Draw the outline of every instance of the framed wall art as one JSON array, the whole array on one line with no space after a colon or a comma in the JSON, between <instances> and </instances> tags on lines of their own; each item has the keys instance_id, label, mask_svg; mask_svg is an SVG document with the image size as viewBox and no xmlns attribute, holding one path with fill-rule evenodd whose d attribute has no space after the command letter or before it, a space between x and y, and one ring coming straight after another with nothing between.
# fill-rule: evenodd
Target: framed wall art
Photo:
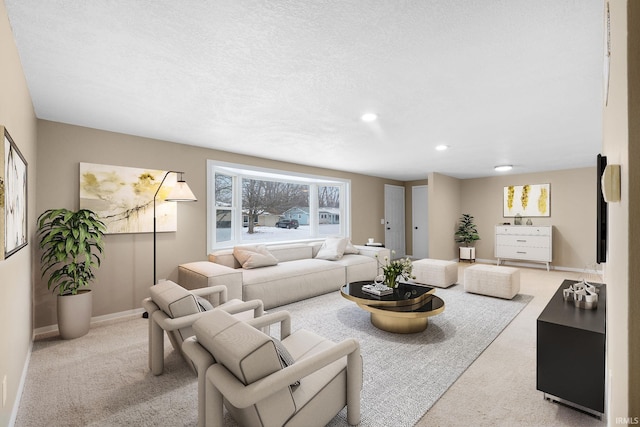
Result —
<instances>
[{"instance_id":1,"label":"framed wall art","mask_svg":"<svg viewBox=\"0 0 640 427\"><path fill-rule=\"evenodd\" d=\"M135 233L142 233L153 232L153 204L154 196L163 178L168 171L87 163L80 163L80 208L90 209L96 213L107 227L107 234ZM156 226L158 232L166 232L177 231L177 208L175 202L165 202L164 200L176 183L176 174L169 174L164 182L156 199Z\"/></svg>"},{"instance_id":2,"label":"framed wall art","mask_svg":"<svg viewBox=\"0 0 640 427\"><path fill-rule=\"evenodd\" d=\"M550 217L550 184L527 184L521 185L504 187L503 204L503 216L506 217Z\"/></svg>"},{"instance_id":3,"label":"framed wall art","mask_svg":"<svg viewBox=\"0 0 640 427\"><path fill-rule=\"evenodd\" d=\"M0 176L0 200L1 222L0 227L3 243L0 252L0 259L4 259L12 255L27 245L28 240L27 223L27 162L21 153L5 127L0 126L0 132L3 136L3 143L1 147L3 161Z\"/></svg>"}]
</instances>

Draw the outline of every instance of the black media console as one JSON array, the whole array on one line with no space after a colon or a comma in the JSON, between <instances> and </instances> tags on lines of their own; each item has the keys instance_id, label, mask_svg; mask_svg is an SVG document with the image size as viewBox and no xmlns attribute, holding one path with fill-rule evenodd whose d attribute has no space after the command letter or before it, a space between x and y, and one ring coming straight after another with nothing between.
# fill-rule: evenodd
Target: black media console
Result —
<instances>
[{"instance_id":1,"label":"black media console","mask_svg":"<svg viewBox=\"0 0 640 427\"><path fill-rule=\"evenodd\" d=\"M585 309L576 307L572 301L564 301L563 290L576 281L565 280L537 319L537 389L543 392L546 399L563 403L602 418L605 410L605 359L606 327L606 284L593 284L599 288L598 305L596 309Z\"/></svg>"}]
</instances>

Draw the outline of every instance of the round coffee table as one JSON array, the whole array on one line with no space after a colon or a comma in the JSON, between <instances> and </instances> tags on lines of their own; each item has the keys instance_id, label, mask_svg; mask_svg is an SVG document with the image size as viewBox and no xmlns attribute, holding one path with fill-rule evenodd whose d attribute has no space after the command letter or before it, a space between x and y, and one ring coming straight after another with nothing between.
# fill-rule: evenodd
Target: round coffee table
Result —
<instances>
[{"instance_id":1,"label":"round coffee table","mask_svg":"<svg viewBox=\"0 0 640 427\"><path fill-rule=\"evenodd\" d=\"M395 333L414 333L424 331L428 325L428 318L443 312L445 307L444 301L435 295L435 289L430 287L405 283L400 283L391 295L377 296L363 291L361 286L372 284L371 280L349 283L343 286L340 291L343 297L354 302L361 308L370 312L371 323L379 329Z\"/></svg>"}]
</instances>

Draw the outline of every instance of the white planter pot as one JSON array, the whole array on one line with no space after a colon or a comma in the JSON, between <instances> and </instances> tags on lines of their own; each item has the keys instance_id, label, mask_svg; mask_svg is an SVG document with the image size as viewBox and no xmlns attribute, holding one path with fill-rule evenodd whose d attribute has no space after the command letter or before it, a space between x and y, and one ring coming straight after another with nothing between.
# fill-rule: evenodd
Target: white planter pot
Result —
<instances>
[{"instance_id":1,"label":"white planter pot","mask_svg":"<svg viewBox=\"0 0 640 427\"><path fill-rule=\"evenodd\" d=\"M62 339L72 339L80 337L87 334L89 330L92 311L92 294L90 290L79 290L76 295L57 295L57 315L59 332Z\"/></svg>"},{"instance_id":2,"label":"white planter pot","mask_svg":"<svg viewBox=\"0 0 640 427\"><path fill-rule=\"evenodd\" d=\"M467 261L475 262L475 247L460 247L459 250L459 260L462 261L464 260Z\"/></svg>"}]
</instances>

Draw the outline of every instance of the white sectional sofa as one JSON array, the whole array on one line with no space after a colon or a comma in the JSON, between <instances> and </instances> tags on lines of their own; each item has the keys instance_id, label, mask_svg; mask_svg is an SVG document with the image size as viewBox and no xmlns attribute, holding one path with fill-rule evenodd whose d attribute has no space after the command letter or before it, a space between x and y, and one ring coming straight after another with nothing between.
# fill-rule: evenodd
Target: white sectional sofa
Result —
<instances>
[{"instance_id":1,"label":"white sectional sofa","mask_svg":"<svg viewBox=\"0 0 640 427\"><path fill-rule=\"evenodd\" d=\"M372 280L378 273L378 259L382 262L385 256L391 256L387 248L347 245L346 253L331 260L318 258L327 256L327 242L330 249L335 240L326 239L326 242L241 246L231 249L219 250L209 254L208 260L179 265L179 284L187 289L201 288L206 286L223 285L227 286L229 299L238 298L244 301L258 299L263 301L265 309L271 308L338 290L345 283L364 280ZM245 268L238 259L245 248L267 252L263 254L268 260L271 255L275 260L272 265L262 266L252 266L245 262Z\"/></svg>"}]
</instances>

